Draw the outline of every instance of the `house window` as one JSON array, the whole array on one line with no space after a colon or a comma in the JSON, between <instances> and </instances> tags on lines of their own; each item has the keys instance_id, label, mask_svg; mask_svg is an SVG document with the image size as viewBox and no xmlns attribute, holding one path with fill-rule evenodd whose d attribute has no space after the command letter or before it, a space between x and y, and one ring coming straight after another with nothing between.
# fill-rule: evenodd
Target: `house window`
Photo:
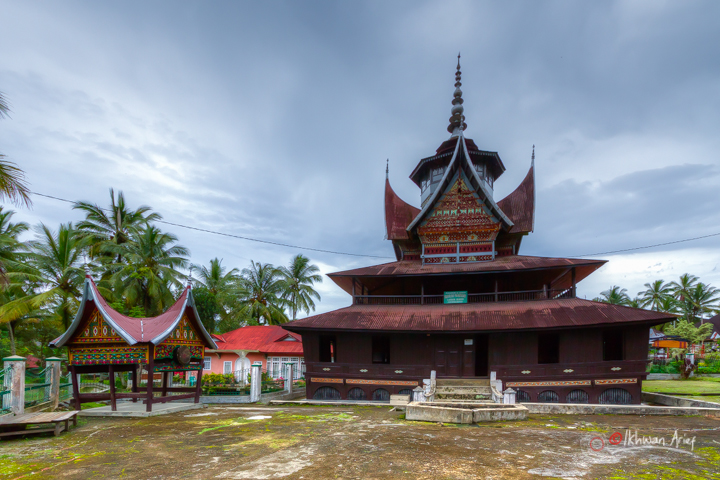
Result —
<instances>
[{"instance_id":1,"label":"house window","mask_svg":"<svg viewBox=\"0 0 720 480\"><path fill-rule=\"evenodd\" d=\"M211 370L211 357L204 357L203 368L203 370Z\"/></svg>"},{"instance_id":2,"label":"house window","mask_svg":"<svg viewBox=\"0 0 720 480\"><path fill-rule=\"evenodd\" d=\"M372 336L372 363L377 364L390 364L390 338L386 336Z\"/></svg>"},{"instance_id":3,"label":"house window","mask_svg":"<svg viewBox=\"0 0 720 480\"><path fill-rule=\"evenodd\" d=\"M554 364L559 363L559 334L554 332L549 332L547 333L540 333L538 336L538 364Z\"/></svg>"},{"instance_id":4,"label":"house window","mask_svg":"<svg viewBox=\"0 0 720 480\"><path fill-rule=\"evenodd\" d=\"M621 330L608 330L603 332L603 361L619 361L623 360L623 336Z\"/></svg>"},{"instance_id":5,"label":"house window","mask_svg":"<svg viewBox=\"0 0 720 480\"><path fill-rule=\"evenodd\" d=\"M223 364L223 373L226 374L232 373L232 361L224 361Z\"/></svg>"},{"instance_id":6,"label":"house window","mask_svg":"<svg viewBox=\"0 0 720 480\"><path fill-rule=\"evenodd\" d=\"M301 378L305 375L302 371L304 366L304 359L300 357L267 357L267 373L272 379L285 378L286 373L285 366L286 363L293 363L293 378L297 379Z\"/></svg>"},{"instance_id":7,"label":"house window","mask_svg":"<svg viewBox=\"0 0 720 480\"><path fill-rule=\"evenodd\" d=\"M337 356L337 344L335 336L325 335L320 335L319 340L319 361L324 362L335 363Z\"/></svg>"}]
</instances>

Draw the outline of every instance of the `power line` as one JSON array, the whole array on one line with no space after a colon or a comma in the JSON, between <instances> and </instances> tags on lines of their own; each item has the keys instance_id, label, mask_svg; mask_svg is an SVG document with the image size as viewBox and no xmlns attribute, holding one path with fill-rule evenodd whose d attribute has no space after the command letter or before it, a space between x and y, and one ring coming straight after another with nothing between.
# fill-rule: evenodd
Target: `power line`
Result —
<instances>
[{"instance_id":1,"label":"power line","mask_svg":"<svg viewBox=\"0 0 720 480\"><path fill-rule=\"evenodd\" d=\"M387 259L391 259L391 257L333 251L329 250L293 245L287 244L237 235L221 232L170 222L163 220L155 220L155 222L192 230L243 240L291 248L310 251L339 255ZM36 192L30 192L34 195L68 203L75 204L75 201ZM104 211L109 212L110 210L100 207Z\"/></svg>"},{"instance_id":2,"label":"power line","mask_svg":"<svg viewBox=\"0 0 720 480\"><path fill-rule=\"evenodd\" d=\"M674 241L651 245L631 248L612 251L590 254L579 255L579 257L585 257L603 255L632 251L669 245L692 241L711 237L720 236L720 232L716 233L697 237Z\"/></svg>"},{"instance_id":3,"label":"power line","mask_svg":"<svg viewBox=\"0 0 720 480\"><path fill-rule=\"evenodd\" d=\"M170 222L163 220L156 220L156 222L178 227L237 239L303 250L339 255L387 259L392 259L392 257L381 256L342 252L328 250L287 244L237 235ZM578 255L573 257L587 257L634 251L662 246L682 243L711 237L720 236L720 232L717 233L685 239L650 245L611 251L597 253ZM75 204L75 201L36 192L29 192L35 195L68 203ZM106 212L110 210L99 207Z\"/></svg>"}]
</instances>

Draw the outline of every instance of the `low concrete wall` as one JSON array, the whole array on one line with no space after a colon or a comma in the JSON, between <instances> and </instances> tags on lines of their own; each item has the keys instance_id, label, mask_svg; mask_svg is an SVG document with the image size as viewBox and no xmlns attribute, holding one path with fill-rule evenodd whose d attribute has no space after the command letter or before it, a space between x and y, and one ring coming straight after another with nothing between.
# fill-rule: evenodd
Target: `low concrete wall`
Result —
<instances>
[{"instance_id":1,"label":"low concrete wall","mask_svg":"<svg viewBox=\"0 0 720 480\"><path fill-rule=\"evenodd\" d=\"M406 406L406 419L411 420L433 422L467 424L485 422L517 420L527 419L528 409L521 405L483 404L454 404L420 403L411 403Z\"/></svg>"},{"instance_id":2,"label":"low concrete wall","mask_svg":"<svg viewBox=\"0 0 720 480\"><path fill-rule=\"evenodd\" d=\"M670 374L656 373L648 374L646 380L672 380L681 378L680 374ZM720 374L700 374L694 373L690 376L699 378L706 377L713 377L715 378L720 377Z\"/></svg>"},{"instance_id":3,"label":"low concrete wall","mask_svg":"<svg viewBox=\"0 0 720 480\"><path fill-rule=\"evenodd\" d=\"M646 380L671 380L678 379L680 378L680 374L674 374L654 373L650 373L649 375L648 373Z\"/></svg>"},{"instance_id":4,"label":"low concrete wall","mask_svg":"<svg viewBox=\"0 0 720 480\"><path fill-rule=\"evenodd\" d=\"M720 409L720 403L709 402L700 400L684 398L682 397L656 393L644 392L642 394L642 401L646 402L659 404L668 406L685 407L695 407L716 408Z\"/></svg>"},{"instance_id":5,"label":"low concrete wall","mask_svg":"<svg viewBox=\"0 0 720 480\"><path fill-rule=\"evenodd\" d=\"M204 395L200 397L201 403L208 404L235 404L252 403L249 395ZM284 391L275 392L271 393L261 394L260 399L260 403L265 403L274 400L291 400L305 397L305 387L300 388L295 388L291 394Z\"/></svg>"},{"instance_id":6,"label":"low concrete wall","mask_svg":"<svg viewBox=\"0 0 720 480\"><path fill-rule=\"evenodd\" d=\"M532 414L604 414L627 415L669 415L673 416L682 415L720 416L720 408L690 407L657 406L639 405L610 405L588 404L564 404L542 403L522 403L528 410Z\"/></svg>"},{"instance_id":7,"label":"low concrete wall","mask_svg":"<svg viewBox=\"0 0 720 480\"><path fill-rule=\"evenodd\" d=\"M492 408L478 408L473 410L473 421L477 423L495 421L522 420L526 419L529 413L527 408L521 405L506 405L502 407L495 406Z\"/></svg>"},{"instance_id":8,"label":"low concrete wall","mask_svg":"<svg viewBox=\"0 0 720 480\"><path fill-rule=\"evenodd\" d=\"M446 423L465 424L469 424L473 423L473 410L469 409L456 408L425 405L420 403L418 404L411 403L406 406L406 419L409 420Z\"/></svg>"}]
</instances>

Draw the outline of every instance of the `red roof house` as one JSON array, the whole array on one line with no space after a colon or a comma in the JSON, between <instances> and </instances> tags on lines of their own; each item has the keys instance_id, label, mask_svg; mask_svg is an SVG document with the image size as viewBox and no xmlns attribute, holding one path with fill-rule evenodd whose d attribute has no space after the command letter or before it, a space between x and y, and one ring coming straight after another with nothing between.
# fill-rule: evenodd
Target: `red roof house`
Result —
<instances>
[{"instance_id":1,"label":"red roof house","mask_svg":"<svg viewBox=\"0 0 720 480\"><path fill-rule=\"evenodd\" d=\"M281 364L290 362L297 365L295 377L301 377L304 366L302 339L300 335L286 331L281 326L246 326L223 334L211 335L218 348L205 350L205 356L204 367L205 371L215 373L233 373L245 375L252 363L262 363L264 371L274 378L281 376Z\"/></svg>"}]
</instances>

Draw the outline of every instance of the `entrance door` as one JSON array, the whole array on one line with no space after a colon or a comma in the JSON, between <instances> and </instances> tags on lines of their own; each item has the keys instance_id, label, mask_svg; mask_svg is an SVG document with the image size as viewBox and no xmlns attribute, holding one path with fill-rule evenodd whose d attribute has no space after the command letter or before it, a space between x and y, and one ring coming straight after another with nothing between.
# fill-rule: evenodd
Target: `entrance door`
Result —
<instances>
[{"instance_id":1,"label":"entrance door","mask_svg":"<svg viewBox=\"0 0 720 480\"><path fill-rule=\"evenodd\" d=\"M445 377L461 377L463 368L462 337L451 335L438 335L435 339L435 369L438 376Z\"/></svg>"},{"instance_id":2,"label":"entrance door","mask_svg":"<svg viewBox=\"0 0 720 480\"><path fill-rule=\"evenodd\" d=\"M474 339L475 347L475 376L480 377L488 377L489 363L488 359L489 355L488 344L488 334L477 334Z\"/></svg>"}]
</instances>

